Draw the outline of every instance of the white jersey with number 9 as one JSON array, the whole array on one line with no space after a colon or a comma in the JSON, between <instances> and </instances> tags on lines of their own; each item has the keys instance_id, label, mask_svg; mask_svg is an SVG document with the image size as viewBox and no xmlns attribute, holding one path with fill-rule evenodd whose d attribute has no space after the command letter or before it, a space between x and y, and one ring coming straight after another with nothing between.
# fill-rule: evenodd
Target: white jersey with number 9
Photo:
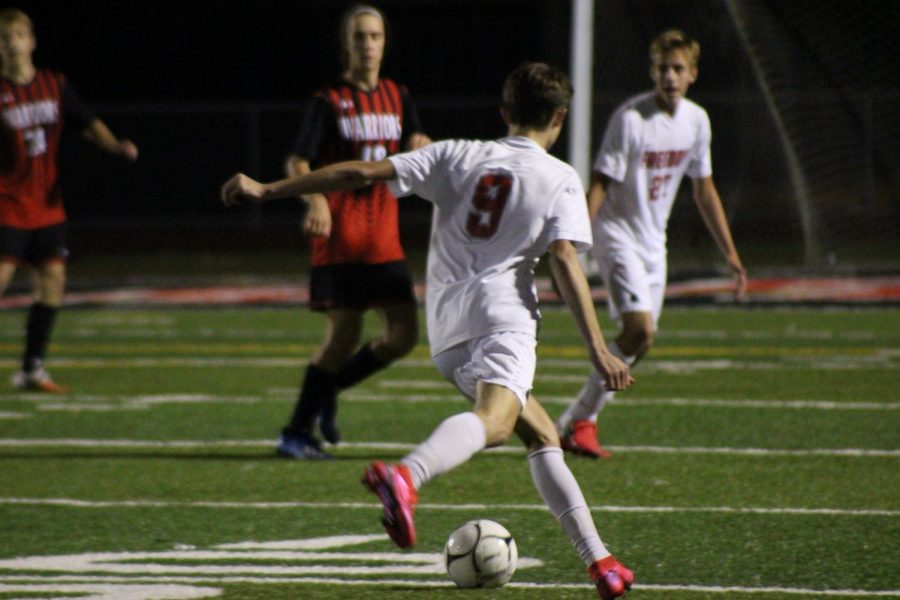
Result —
<instances>
[{"instance_id":1,"label":"white jersey with number 9","mask_svg":"<svg viewBox=\"0 0 900 600\"><path fill-rule=\"evenodd\" d=\"M502 331L515 331L536 335L540 316L534 284L534 267L553 241L570 240L581 251L591 247L591 234L582 183L572 167L554 157L529 138L509 137L494 141L469 141L453 140L434 143L419 150L389 157L398 174L390 187L398 197L414 194L433 202L434 208L427 271L426 313L432 356L465 341Z\"/></svg>"}]
</instances>

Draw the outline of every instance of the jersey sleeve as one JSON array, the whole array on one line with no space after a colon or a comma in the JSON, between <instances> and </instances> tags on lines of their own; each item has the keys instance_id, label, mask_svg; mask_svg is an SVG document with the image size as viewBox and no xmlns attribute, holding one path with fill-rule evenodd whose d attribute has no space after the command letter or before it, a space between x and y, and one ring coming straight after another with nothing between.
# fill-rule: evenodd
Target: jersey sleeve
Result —
<instances>
[{"instance_id":1,"label":"jersey sleeve","mask_svg":"<svg viewBox=\"0 0 900 600\"><path fill-rule=\"evenodd\" d=\"M395 169L397 177L389 182L390 191L397 197L402 197L414 194L432 202L437 198L437 191L441 184L438 176L438 167L450 147L451 142L447 141L434 143L414 151L398 154L388 157Z\"/></svg>"},{"instance_id":2,"label":"jersey sleeve","mask_svg":"<svg viewBox=\"0 0 900 600\"><path fill-rule=\"evenodd\" d=\"M405 148L410 136L415 133L420 133L424 131L421 122L416 106L405 87L401 87L401 96L403 116L403 124L400 145L400 149Z\"/></svg>"},{"instance_id":3,"label":"jersey sleeve","mask_svg":"<svg viewBox=\"0 0 900 600\"><path fill-rule=\"evenodd\" d=\"M631 142L631 129L627 111L618 110L610 120L605 131L599 152L594 163L593 170L608 176L615 181L622 182L626 175L628 164L628 158Z\"/></svg>"},{"instance_id":4,"label":"jersey sleeve","mask_svg":"<svg viewBox=\"0 0 900 600\"><path fill-rule=\"evenodd\" d=\"M316 94L311 101L305 112L296 140L291 153L312 163L320 156L327 128L335 125L335 117L333 109L329 101L321 94Z\"/></svg>"},{"instance_id":5,"label":"jersey sleeve","mask_svg":"<svg viewBox=\"0 0 900 600\"><path fill-rule=\"evenodd\" d=\"M63 113L67 121L79 129L84 129L96 118L94 113L84 104L79 95L68 79L63 79L61 94L61 101Z\"/></svg>"},{"instance_id":6,"label":"jersey sleeve","mask_svg":"<svg viewBox=\"0 0 900 600\"><path fill-rule=\"evenodd\" d=\"M589 250L592 246L592 234L584 189L580 179L574 172L564 182L554 203L548 221L547 237L548 245L557 240L568 240L574 244L577 251L582 252Z\"/></svg>"},{"instance_id":7,"label":"jersey sleeve","mask_svg":"<svg viewBox=\"0 0 900 600\"><path fill-rule=\"evenodd\" d=\"M691 158L686 173L690 178L695 179L710 177L712 173L711 148L711 125L706 111L701 111L698 120L699 133L694 146L691 152Z\"/></svg>"}]
</instances>

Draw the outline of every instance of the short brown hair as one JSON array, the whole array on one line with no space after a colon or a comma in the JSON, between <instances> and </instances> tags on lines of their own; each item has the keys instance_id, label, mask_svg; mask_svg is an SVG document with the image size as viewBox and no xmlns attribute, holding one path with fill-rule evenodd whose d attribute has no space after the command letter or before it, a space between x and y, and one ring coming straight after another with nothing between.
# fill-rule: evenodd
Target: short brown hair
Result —
<instances>
[{"instance_id":1,"label":"short brown hair","mask_svg":"<svg viewBox=\"0 0 900 600\"><path fill-rule=\"evenodd\" d=\"M682 31L678 29L671 29L663 32L656 37L652 42L649 49L649 54L651 62L655 56L662 56L671 52L679 50L684 51L692 63L692 67L696 68L698 64L700 56L700 44L694 39L689 37Z\"/></svg>"},{"instance_id":2,"label":"short brown hair","mask_svg":"<svg viewBox=\"0 0 900 600\"><path fill-rule=\"evenodd\" d=\"M507 76L503 89L502 105L507 110L510 121L517 125L542 129L548 126L557 110L568 106L573 94L573 88L567 75L562 71L545 63L527 62L520 65Z\"/></svg>"},{"instance_id":3,"label":"short brown hair","mask_svg":"<svg viewBox=\"0 0 900 600\"><path fill-rule=\"evenodd\" d=\"M29 16L22 10L15 8L4 8L0 10L0 27L8 27L15 23L22 23L28 26L29 29L33 31L33 23Z\"/></svg>"}]
</instances>

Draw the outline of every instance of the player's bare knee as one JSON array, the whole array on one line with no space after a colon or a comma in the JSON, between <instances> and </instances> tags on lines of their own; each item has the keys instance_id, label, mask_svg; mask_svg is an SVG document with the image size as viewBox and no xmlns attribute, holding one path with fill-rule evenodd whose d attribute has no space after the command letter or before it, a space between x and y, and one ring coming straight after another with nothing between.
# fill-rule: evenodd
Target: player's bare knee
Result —
<instances>
[{"instance_id":1,"label":"player's bare knee","mask_svg":"<svg viewBox=\"0 0 900 600\"><path fill-rule=\"evenodd\" d=\"M0 296L5 292L12 280L15 273L16 267L15 263L10 262L0 261Z\"/></svg>"},{"instance_id":2,"label":"player's bare knee","mask_svg":"<svg viewBox=\"0 0 900 600\"><path fill-rule=\"evenodd\" d=\"M51 263L37 269L34 273L35 277L35 290L34 295L36 301L49 306L61 306L63 298L66 278L65 268L63 264L59 263Z\"/></svg>"},{"instance_id":3,"label":"player's bare knee","mask_svg":"<svg viewBox=\"0 0 900 600\"><path fill-rule=\"evenodd\" d=\"M526 441L526 448L529 453L546 448L551 447L560 448L560 440L558 435L555 430L536 432L535 431L533 436Z\"/></svg>"}]
</instances>

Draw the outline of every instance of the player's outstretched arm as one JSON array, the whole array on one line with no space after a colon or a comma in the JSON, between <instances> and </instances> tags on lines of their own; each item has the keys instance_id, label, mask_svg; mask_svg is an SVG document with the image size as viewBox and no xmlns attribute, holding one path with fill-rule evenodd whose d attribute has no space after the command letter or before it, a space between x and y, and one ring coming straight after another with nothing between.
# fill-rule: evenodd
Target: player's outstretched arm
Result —
<instances>
[{"instance_id":1,"label":"player's outstretched arm","mask_svg":"<svg viewBox=\"0 0 900 600\"><path fill-rule=\"evenodd\" d=\"M711 177L692 179L694 199L703 218L705 223L731 270L735 280L734 297L739 300L744 297L747 287L747 275L733 241L731 233L719 194Z\"/></svg>"},{"instance_id":2,"label":"player's outstretched arm","mask_svg":"<svg viewBox=\"0 0 900 600\"><path fill-rule=\"evenodd\" d=\"M556 240L551 244L549 254L551 271L561 294L566 302L587 345L593 366L604 378L607 388L611 390L623 390L634 382L628 366L612 354L606 346L596 316L589 287L573 244L566 240Z\"/></svg>"},{"instance_id":3,"label":"player's outstretched arm","mask_svg":"<svg viewBox=\"0 0 900 600\"><path fill-rule=\"evenodd\" d=\"M245 200L260 203L275 199L293 197L306 194L323 193L334 191L355 189L367 186L376 181L386 181L396 177L396 172L391 162L386 159L378 162L354 161L333 164L300 176L292 177L264 184L242 173L237 174L223 184L220 195L224 205L231 206Z\"/></svg>"},{"instance_id":4,"label":"player's outstretched arm","mask_svg":"<svg viewBox=\"0 0 900 600\"><path fill-rule=\"evenodd\" d=\"M108 153L123 157L131 161L135 161L138 157L138 147L130 140L117 138L106 125L104 122L95 117L82 131L83 136L89 141Z\"/></svg>"}]
</instances>

